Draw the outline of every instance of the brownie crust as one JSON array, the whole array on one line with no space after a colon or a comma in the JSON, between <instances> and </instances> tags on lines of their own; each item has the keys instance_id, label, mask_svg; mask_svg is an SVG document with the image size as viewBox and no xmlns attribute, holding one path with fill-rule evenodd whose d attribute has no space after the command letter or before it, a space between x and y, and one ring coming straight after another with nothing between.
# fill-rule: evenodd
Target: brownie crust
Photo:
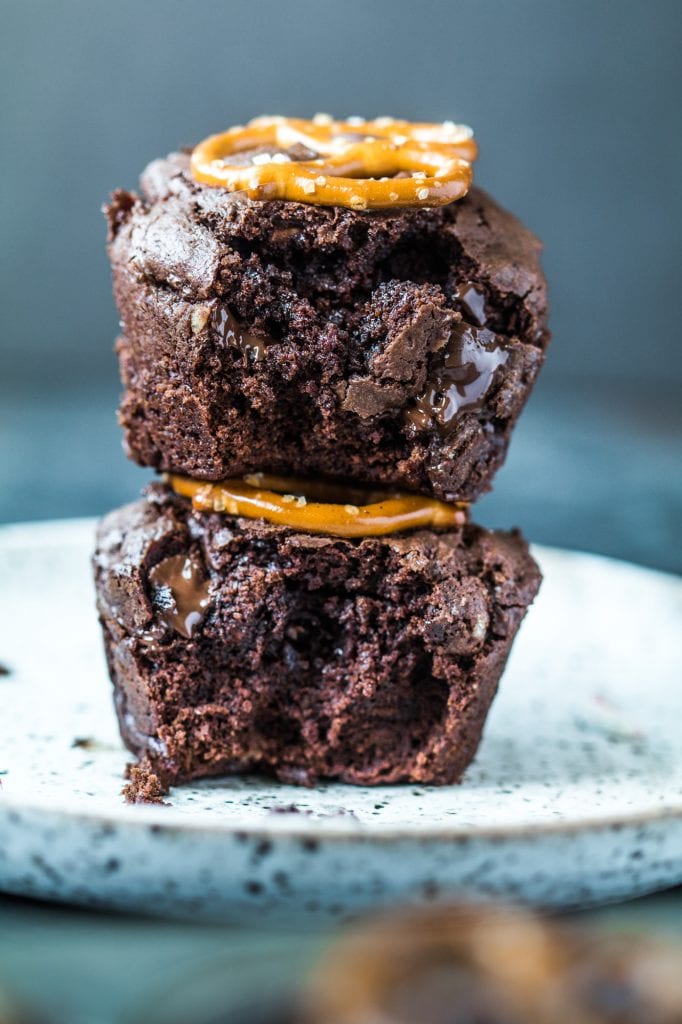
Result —
<instances>
[{"instance_id":1,"label":"brownie crust","mask_svg":"<svg viewBox=\"0 0 682 1024\"><path fill-rule=\"evenodd\" d=\"M331 778L366 785L406 781L443 784L457 782L474 755L516 631L540 584L540 573L519 533L491 533L470 524L455 533L425 531L357 541L298 533L258 521L192 512L190 504L155 484L145 498L109 514L99 526L94 568L99 610L122 736L130 749L145 761L144 784L168 784L211 775L257 770L300 785ZM179 592L177 566L187 567Z\"/></svg>"},{"instance_id":2,"label":"brownie crust","mask_svg":"<svg viewBox=\"0 0 682 1024\"><path fill-rule=\"evenodd\" d=\"M185 153L152 163L142 177L140 195L117 191L108 209L110 256L123 333L117 344L124 387L120 413L128 454L141 464L210 481L257 471L326 477L399 487L449 500L474 500L487 489L505 454L510 434L541 367L547 342L545 281L539 263L539 242L517 220L476 187L462 200L441 208L364 212L279 201L257 202L193 182ZM428 401L457 381L446 419Z\"/></svg>"}]
</instances>

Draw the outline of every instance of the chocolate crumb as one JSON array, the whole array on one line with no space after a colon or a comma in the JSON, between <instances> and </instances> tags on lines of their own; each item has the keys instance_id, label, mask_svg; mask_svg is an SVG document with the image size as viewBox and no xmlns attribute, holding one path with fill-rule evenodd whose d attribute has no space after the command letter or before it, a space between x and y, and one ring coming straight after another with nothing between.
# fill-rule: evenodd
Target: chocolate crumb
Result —
<instances>
[{"instance_id":1,"label":"chocolate crumb","mask_svg":"<svg viewBox=\"0 0 682 1024\"><path fill-rule=\"evenodd\" d=\"M162 798L169 793L169 785L167 774L156 766L148 757L143 757L138 764L127 764L126 769L126 777L129 781L122 791L127 803L132 804L144 804L169 806L168 802Z\"/></svg>"},{"instance_id":2,"label":"chocolate crumb","mask_svg":"<svg viewBox=\"0 0 682 1024\"><path fill-rule=\"evenodd\" d=\"M311 815L311 810L303 810L294 804L293 803L288 805L278 805L270 808L268 813L275 814L296 814Z\"/></svg>"},{"instance_id":3,"label":"chocolate crumb","mask_svg":"<svg viewBox=\"0 0 682 1024\"><path fill-rule=\"evenodd\" d=\"M90 737L77 737L71 742L71 747L74 748L89 750L95 749L97 745L97 741Z\"/></svg>"}]
</instances>

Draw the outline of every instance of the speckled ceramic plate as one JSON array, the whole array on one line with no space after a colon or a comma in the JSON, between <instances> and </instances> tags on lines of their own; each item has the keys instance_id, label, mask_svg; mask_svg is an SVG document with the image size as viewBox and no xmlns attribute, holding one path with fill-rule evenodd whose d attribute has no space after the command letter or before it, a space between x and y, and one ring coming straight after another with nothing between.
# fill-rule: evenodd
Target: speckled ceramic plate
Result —
<instances>
[{"instance_id":1,"label":"speckled ceramic plate","mask_svg":"<svg viewBox=\"0 0 682 1024\"><path fill-rule=\"evenodd\" d=\"M341 915L375 905L456 895L520 899L542 904L575 905L616 899L682 882L682 630L682 581L611 560L547 548L535 551L546 577L543 588L520 633L477 758L461 786L356 788L334 784L306 790L251 778L226 778L174 790L166 808L127 807L120 794L127 755L117 734L96 619L89 566L94 531L91 520L8 527L0 532L0 711L0 887L10 892L99 906L142 909L164 914L202 914L235 920L251 916Z\"/></svg>"}]
</instances>

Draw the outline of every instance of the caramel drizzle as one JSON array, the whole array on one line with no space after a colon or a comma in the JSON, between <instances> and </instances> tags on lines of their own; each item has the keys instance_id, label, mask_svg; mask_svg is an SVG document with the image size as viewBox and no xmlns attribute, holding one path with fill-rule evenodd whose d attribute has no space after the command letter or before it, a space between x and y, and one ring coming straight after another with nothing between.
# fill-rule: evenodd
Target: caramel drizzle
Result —
<instances>
[{"instance_id":1,"label":"caramel drizzle","mask_svg":"<svg viewBox=\"0 0 682 1024\"><path fill-rule=\"evenodd\" d=\"M471 129L464 125L417 123L389 118L335 120L324 114L310 120L263 116L201 141L191 155L191 171L197 182L243 192L252 200L283 199L318 205L342 206L360 210L419 206L424 207L445 205L465 196L472 181L472 164L478 153ZM257 150L245 164L243 155ZM304 159L296 158L303 148Z\"/></svg>"},{"instance_id":2,"label":"caramel drizzle","mask_svg":"<svg viewBox=\"0 0 682 1024\"><path fill-rule=\"evenodd\" d=\"M467 520L467 506L462 503L451 504L417 495L368 490L342 488L330 483L304 481L261 474L254 474L241 479L232 479L209 483L171 474L166 478L175 492L192 500L193 509L202 512L218 512L255 519L263 519L271 523L303 532L350 538L385 535L411 529L428 527L446 529L461 527Z\"/></svg>"}]
</instances>

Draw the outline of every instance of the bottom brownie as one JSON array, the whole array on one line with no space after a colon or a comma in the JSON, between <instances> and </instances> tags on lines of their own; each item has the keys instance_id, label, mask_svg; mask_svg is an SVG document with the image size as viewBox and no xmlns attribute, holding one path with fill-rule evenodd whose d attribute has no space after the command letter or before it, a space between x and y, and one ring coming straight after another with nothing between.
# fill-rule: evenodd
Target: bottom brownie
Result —
<instances>
[{"instance_id":1,"label":"bottom brownie","mask_svg":"<svg viewBox=\"0 0 682 1024\"><path fill-rule=\"evenodd\" d=\"M259 521L193 512L189 503L156 484L142 500L109 514L100 524L94 563L99 610L122 736L131 750L144 759L142 768L134 769L133 798L157 799L167 785L203 776L256 770L272 774L284 781L310 785L320 777L367 785L405 781L442 784L456 782L473 757L515 634L540 584L540 574L519 532L492 533L472 525L447 533L428 531L353 540L299 533Z\"/></svg>"}]
</instances>

